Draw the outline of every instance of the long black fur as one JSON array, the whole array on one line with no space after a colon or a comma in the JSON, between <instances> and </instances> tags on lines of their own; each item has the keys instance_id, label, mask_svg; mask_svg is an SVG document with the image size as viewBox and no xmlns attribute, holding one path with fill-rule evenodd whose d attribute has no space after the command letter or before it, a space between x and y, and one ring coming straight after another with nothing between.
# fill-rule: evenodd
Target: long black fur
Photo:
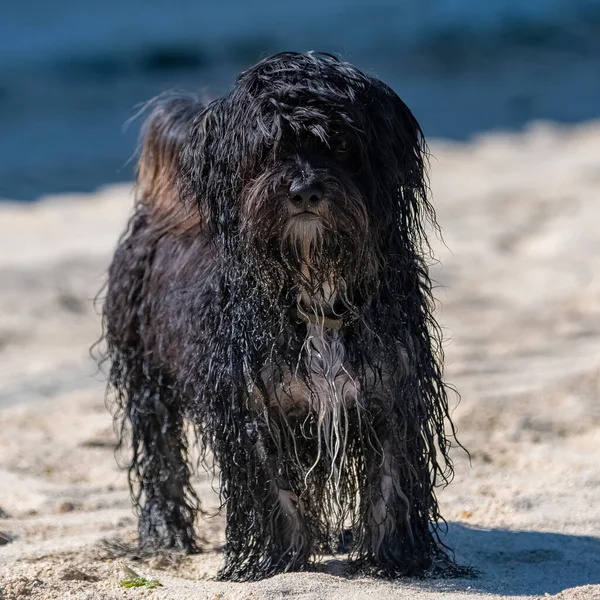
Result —
<instances>
[{"instance_id":1,"label":"long black fur","mask_svg":"<svg viewBox=\"0 0 600 600\"><path fill-rule=\"evenodd\" d=\"M387 85L328 54L282 53L266 59L240 75L230 94L205 106L182 96L160 101L147 121L141 154L136 209L110 267L104 319L112 388L117 398L117 421L132 432L133 452L129 470L135 504L140 508L139 541L144 550L179 549L198 550L193 528L198 502L191 486L184 423L192 424L220 470L222 499L227 513L225 560L220 578L246 580L304 568L312 558L332 549L336 536L349 525L354 533L353 557L365 570L387 576L461 572L439 537L441 520L434 488L453 476L449 450L454 434L442 372L441 333L433 317L433 301L426 260L430 253L424 228L437 222L428 198L425 171L426 149L421 129L408 108ZM318 229L291 229L290 185L317 184L324 190Z\"/></svg>"}]
</instances>

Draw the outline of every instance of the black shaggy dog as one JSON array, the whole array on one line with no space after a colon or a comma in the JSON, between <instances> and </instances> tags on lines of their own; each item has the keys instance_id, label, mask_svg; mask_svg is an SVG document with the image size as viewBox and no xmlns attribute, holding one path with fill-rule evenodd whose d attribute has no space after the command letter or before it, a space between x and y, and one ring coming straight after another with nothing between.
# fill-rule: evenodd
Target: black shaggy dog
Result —
<instances>
[{"instance_id":1,"label":"black shaggy dog","mask_svg":"<svg viewBox=\"0 0 600 600\"><path fill-rule=\"evenodd\" d=\"M139 167L136 209L110 266L104 321L112 387L116 395L121 433L130 429L133 451L129 471L134 500L139 509L139 544L147 551L175 548L198 551L193 525L199 504L190 483L186 423L191 423L220 470L221 494L227 517L225 558L221 579L259 579L278 572L304 569L312 557L334 550L341 531L351 527L354 541L352 556L363 569L386 576L460 572L439 537L441 520L433 488L453 475L448 452L453 435L441 365L440 331L432 317L433 301L425 258L429 252L424 228L436 220L426 195L425 146L419 124L399 97L383 83L328 54L288 52L269 57L240 75L231 93L205 106L186 96L160 100L146 123Z\"/></svg>"}]
</instances>

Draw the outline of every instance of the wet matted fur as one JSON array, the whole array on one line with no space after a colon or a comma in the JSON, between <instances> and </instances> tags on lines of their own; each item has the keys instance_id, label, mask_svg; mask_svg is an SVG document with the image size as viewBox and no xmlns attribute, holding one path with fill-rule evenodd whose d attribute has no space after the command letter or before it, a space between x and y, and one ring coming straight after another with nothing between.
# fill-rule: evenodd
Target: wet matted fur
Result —
<instances>
[{"instance_id":1,"label":"wet matted fur","mask_svg":"<svg viewBox=\"0 0 600 600\"><path fill-rule=\"evenodd\" d=\"M382 82L327 54L280 53L241 73L230 93L206 106L186 96L159 100L145 125L139 168L136 208L111 264L103 318L111 387L116 397L121 432L130 431L134 452L128 469L135 503L139 509L139 543L146 552L172 548L198 551L194 527L199 502L191 486L185 423L191 423L218 466L227 521L223 579L258 579L282 571L301 570L322 553L331 552L342 529L352 528L354 541L351 557L362 567L385 576L462 573L439 537L442 521L433 489L451 478L453 469L448 453L454 434L442 372L441 333L432 315L433 301L426 259L430 254L424 228L436 225L434 211L427 198L424 139L418 123L401 99Z\"/></svg>"}]
</instances>

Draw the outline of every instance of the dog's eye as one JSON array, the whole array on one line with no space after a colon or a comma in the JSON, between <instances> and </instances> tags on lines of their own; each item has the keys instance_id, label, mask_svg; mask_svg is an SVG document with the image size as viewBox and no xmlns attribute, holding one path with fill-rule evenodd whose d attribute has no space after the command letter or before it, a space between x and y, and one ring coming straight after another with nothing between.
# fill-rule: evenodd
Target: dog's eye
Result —
<instances>
[{"instance_id":1,"label":"dog's eye","mask_svg":"<svg viewBox=\"0 0 600 600\"><path fill-rule=\"evenodd\" d=\"M338 154L345 154L349 152L351 148L351 146L350 141L346 138L339 138L335 146L335 152Z\"/></svg>"}]
</instances>

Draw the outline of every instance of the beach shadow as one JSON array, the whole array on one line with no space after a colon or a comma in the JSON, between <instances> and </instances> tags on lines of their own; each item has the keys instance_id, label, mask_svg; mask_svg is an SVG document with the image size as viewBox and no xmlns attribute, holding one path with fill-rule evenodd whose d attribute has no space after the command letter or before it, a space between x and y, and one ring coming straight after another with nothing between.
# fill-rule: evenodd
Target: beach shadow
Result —
<instances>
[{"instance_id":1,"label":"beach shadow","mask_svg":"<svg viewBox=\"0 0 600 600\"><path fill-rule=\"evenodd\" d=\"M600 584L600 538L533 531L514 531L502 529L486 529L450 522L448 534L444 541L455 550L458 563L470 566L479 571L479 576L473 579L448 580L432 582L432 588L457 591L466 590L504 595L534 595L555 594L569 588L592 584Z\"/></svg>"},{"instance_id":2,"label":"beach shadow","mask_svg":"<svg viewBox=\"0 0 600 600\"><path fill-rule=\"evenodd\" d=\"M487 593L505 596L531 596L542 597L546 594L552 595L567 589L587 585L600 584L600 538L533 531L514 531L503 529L487 529L456 523L449 523L444 542L454 550L458 564L473 568L476 573L475 577L450 579L437 578L427 579L398 579L397 584L403 588L409 581L411 585L433 592L465 592L473 594ZM346 559L332 559L315 566L312 570L344 579L355 577Z\"/></svg>"}]
</instances>

